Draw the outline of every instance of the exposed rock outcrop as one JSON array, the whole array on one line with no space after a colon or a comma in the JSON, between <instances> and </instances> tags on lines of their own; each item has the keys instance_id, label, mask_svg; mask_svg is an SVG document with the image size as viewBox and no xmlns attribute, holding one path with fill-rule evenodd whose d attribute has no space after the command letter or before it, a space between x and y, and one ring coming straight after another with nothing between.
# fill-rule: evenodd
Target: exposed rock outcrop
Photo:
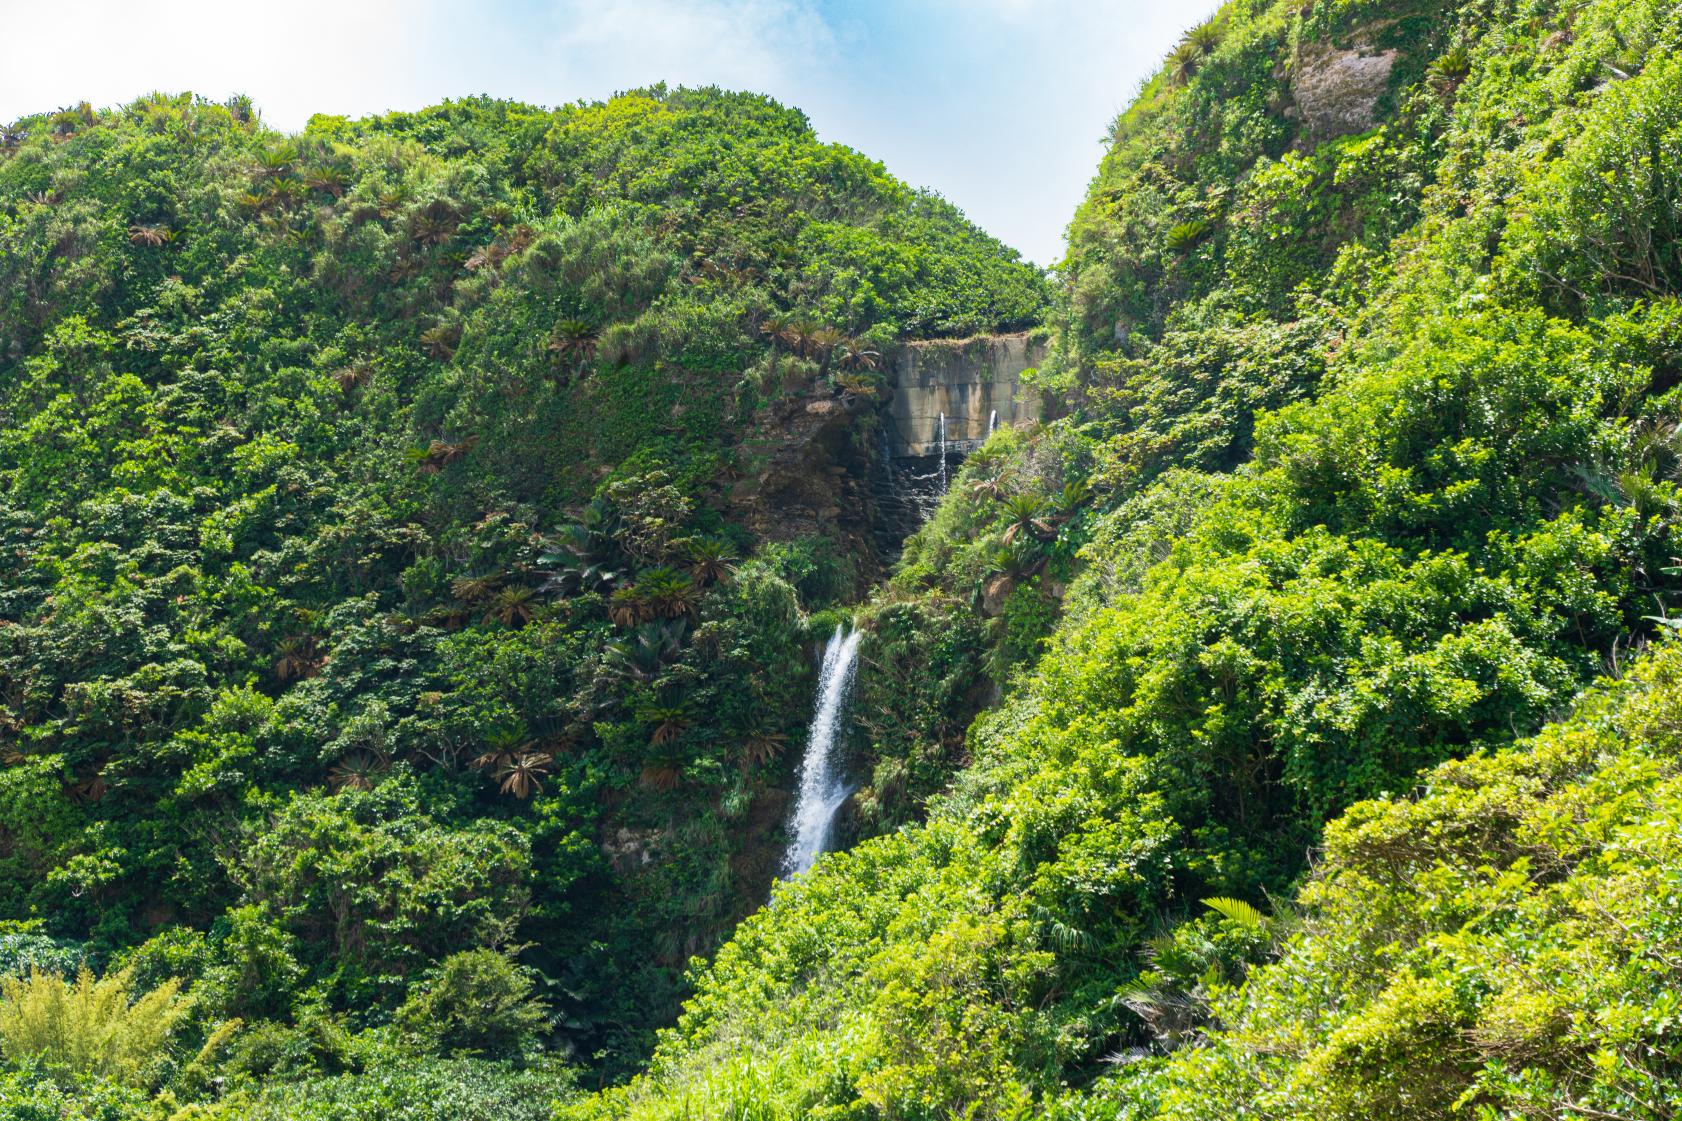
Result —
<instances>
[{"instance_id":1,"label":"exposed rock outcrop","mask_svg":"<svg viewBox=\"0 0 1682 1121\"><path fill-rule=\"evenodd\" d=\"M870 492L871 455L861 423L872 407L867 400L833 395L826 387L811 385L780 400L762 414L755 430L743 442L742 472L726 495L732 519L763 539L784 541L815 534L837 538L850 556L873 557ZM866 564L859 573L860 580L874 579L875 571Z\"/></svg>"},{"instance_id":2,"label":"exposed rock outcrop","mask_svg":"<svg viewBox=\"0 0 1682 1121\"><path fill-rule=\"evenodd\" d=\"M1302 145L1309 146L1337 137L1366 131L1377 123L1379 103L1388 91L1391 76L1399 51L1377 50L1361 42L1347 49L1319 43L1306 43L1300 47L1289 78L1295 113L1303 123Z\"/></svg>"}]
</instances>

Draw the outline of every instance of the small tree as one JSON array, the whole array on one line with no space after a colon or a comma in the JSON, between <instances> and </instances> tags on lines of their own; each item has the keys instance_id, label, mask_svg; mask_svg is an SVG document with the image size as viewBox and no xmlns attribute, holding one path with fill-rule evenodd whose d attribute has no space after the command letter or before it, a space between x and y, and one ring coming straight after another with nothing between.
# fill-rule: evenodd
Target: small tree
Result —
<instances>
[{"instance_id":1,"label":"small tree","mask_svg":"<svg viewBox=\"0 0 1682 1121\"><path fill-rule=\"evenodd\" d=\"M500 1057L518 1054L531 1045L547 1023L547 1008L531 995L533 983L529 972L501 953L488 949L473 949L449 956L423 990L410 996L398 1010L394 1022L400 1031L429 1049Z\"/></svg>"}]
</instances>

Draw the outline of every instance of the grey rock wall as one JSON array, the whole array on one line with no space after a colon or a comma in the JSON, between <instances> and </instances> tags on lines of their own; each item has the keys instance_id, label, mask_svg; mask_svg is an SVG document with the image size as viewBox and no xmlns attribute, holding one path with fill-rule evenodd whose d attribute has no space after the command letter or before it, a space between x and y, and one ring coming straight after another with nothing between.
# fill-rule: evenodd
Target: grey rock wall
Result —
<instances>
[{"instance_id":1,"label":"grey rock wall","mask_svg":"<svg viewBox=\"0 0 1682 1121\"><path fill-rule=\"evenodd\" d=\"M894 457L920 457L937 455L939 419L944 412L949 453L963 454L977 446L987 438L990 418L996 410L998 425L1046 419L1050 415L1042 393L1021 383L1022 371L1038 366L1045 359L1045 344L1021 334L909 343L892 354L885 373L893 394L884 415L889 450Z\"/></svg>"},{"instance_id":2,"label":"grey rock wall","mask_svg":"<svg viewBox=\"0 0 1682 1121\"><path fill-rule=\"evenodd\" d=\"M1372 129L1377 119L1377 106L1389 87L1392 70L1400 52L1393 50L1378 50L1364 43L1357 43L1346 50L1323 44L1306 44L1299 48L1290 82L1295 112L1305 125L1300 144L1305 148L1330 139Z\"/></svg>"}]
</instances>

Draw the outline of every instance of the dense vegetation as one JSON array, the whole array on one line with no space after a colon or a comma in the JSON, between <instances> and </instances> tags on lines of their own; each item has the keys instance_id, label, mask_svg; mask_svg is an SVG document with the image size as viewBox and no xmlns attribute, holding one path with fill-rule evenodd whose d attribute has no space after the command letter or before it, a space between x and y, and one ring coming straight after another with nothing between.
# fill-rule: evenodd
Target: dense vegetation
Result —
<instances>
[{"instance_id":1,"label":"dense vegetation","mask_svg":"<svg viewBox=\"0 0 1682 1121\"><path fill-rule=\"evenodd\" d=\"M1677 998L1682 585L1682 10L1664 0L1236 0L1189 33L1115 126L1050 292L1007 251L851 152L816 145L801 118L754 97L661 89L552 113L487 101L273 137L232 106L154 97L113 115L71 110L8 130L0 530L15 573L0 602L0 715L15 746L0 770L0 1101L17 1116L376 1117L619 1119L1574 1118L1671 1119L1682 1084ZM1026 328L1045 319L1051 358L1032 377L1068 407L1056 423L995 434L879 583L865 491L880 356L900 338ZM761 902L810 683L808 645L847 612L864 630L846 848ZM625 1081L652 1024L669 1023L643 1073Z\"/></svg>"},{"instance_id":2,"label":"dense vegetation","mask_svg":"<svg viewBox=\"0 0 1682 1121\"><path fill-rule=\"evenodd\" d=\"M485 99L363 121L318 117L296 137L265 129L246 102L154 95L112 112L80 107L16 122L0 138L0 888L0 1051L11 1066L1 1098L56 1117L64 1087L92 1077L91 1103L207 1095L275 1116L381 1116L381 1093L428 1097L443 1116L542 1116L564 1085L557 1061L606 1077L638 1061L677 1006L683 964L765 899L810 684L805 622L869 581L868 521L827 469L865 439L883 351L901 338L1020 328L1039 317L1047 294L1039 275L937 198L911 191L857 152L817 142L803 116L757 96L658 88L552 111ZM133 997L135 1029L99 1026ZM411 1068L415 1078L383 1092L368 1080Z\"/></svg>"},{"instance_id":3,"label":"dense vegetation","mask_svg":"<svg viewBox=\"0 0 1682 1121\"><path fill-rule=\"evenodd\" d=\"M1044 384L1068 396L1074 415L1040 432L1003 433L977 455L865 615L901 702L867 674L860 832L927 819L829 858L748 921L697 976L698 991L643 1079L561 1111L576 1118L1481 1117L1670 1118L1677 1092L1672 940L1676 652L1639 656L1677 598L1682 289L1675 239L1682 194L1682 14L1668 3L1233 4L1190 34L1117 125L1091 193L1072 223ZM1535 740L1526 739L1598 678L1623 672L1642 667ZM1383 58L1383 85L1363 91L1326 75ZM940 729L966 724L988 679L1005 690L956 743Z\"/></svg>"}]
</instances>

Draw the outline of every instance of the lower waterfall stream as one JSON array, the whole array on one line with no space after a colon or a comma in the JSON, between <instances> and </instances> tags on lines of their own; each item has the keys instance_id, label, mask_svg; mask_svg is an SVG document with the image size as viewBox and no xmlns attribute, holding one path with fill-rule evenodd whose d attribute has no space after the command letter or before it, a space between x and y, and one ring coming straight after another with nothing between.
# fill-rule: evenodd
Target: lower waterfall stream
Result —
<instances>
[{"instance_id":1,"label":"lower waterfall stream","mask_svg":"<svg viewBox=\"0 0 1682 1121\"><path fill-rule=\"evenodd\" d=\"M819 674L815 707L799 777L798 799L789 824L791 839L780 870L784 879L806 872L829 845L835 816L850 792L845 787L839 757L846 706L856 667L861 632L838 626L825 647Z\"/></svg>"}]
</instances>

